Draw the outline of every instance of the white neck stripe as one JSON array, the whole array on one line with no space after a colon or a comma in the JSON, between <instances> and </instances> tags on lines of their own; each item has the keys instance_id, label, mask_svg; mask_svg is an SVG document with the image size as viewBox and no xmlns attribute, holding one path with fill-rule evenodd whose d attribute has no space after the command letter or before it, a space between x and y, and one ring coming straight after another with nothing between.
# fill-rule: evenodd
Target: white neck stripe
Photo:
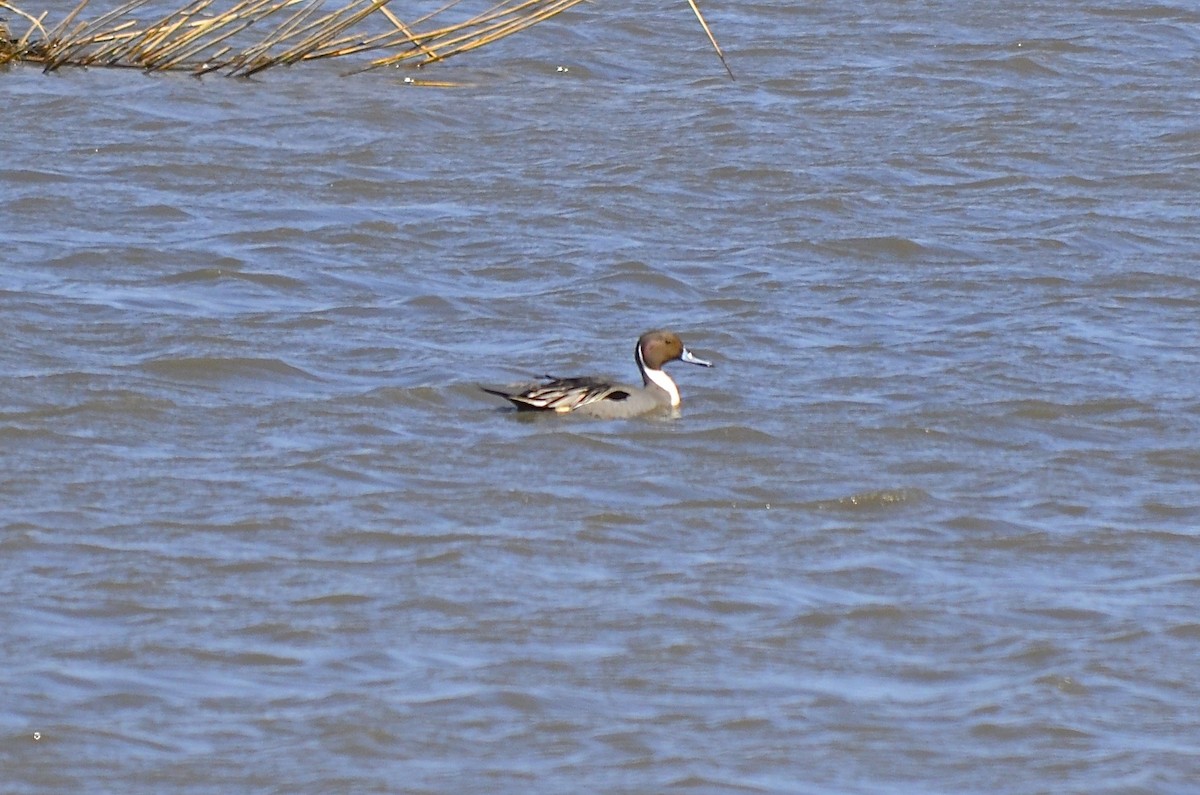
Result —
<instances>
[{"instance_id":1,"label":"white neck stripe","mask_svg":"<svg viewBox=\"0 0 1200 795\"><path fill-rule=\"evenodd\" d=\"M677 386L668 374L662 370L651 369L643 367L643 373L646 380L666 392L670 399L670 405L676 407L680 405L681 401L681 396Z\"/></svg>"}]
</instances>

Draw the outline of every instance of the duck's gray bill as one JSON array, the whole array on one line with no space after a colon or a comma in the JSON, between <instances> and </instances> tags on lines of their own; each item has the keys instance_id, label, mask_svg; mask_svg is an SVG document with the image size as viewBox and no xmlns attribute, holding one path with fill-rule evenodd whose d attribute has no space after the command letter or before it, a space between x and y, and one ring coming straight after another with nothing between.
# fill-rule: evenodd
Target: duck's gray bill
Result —
<instances>
[{"instance_id":1,"label":"duck's gray bill","mask_svg":"<svg viewBox=\"0 0 1200 795\"><path fill-rule=\"evenodd\" d=\"M708 361L700 359L694 355L686 347L681 354L681 361L707 367L713 367L712 363Z\"/></svg>"}]
</instances>

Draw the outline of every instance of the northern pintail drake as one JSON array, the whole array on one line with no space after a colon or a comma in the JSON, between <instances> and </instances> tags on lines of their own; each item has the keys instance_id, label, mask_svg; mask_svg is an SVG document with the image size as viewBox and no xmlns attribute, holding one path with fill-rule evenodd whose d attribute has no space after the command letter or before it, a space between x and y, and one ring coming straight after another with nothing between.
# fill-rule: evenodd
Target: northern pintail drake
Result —
<instances>
[{"instance_id":1,"label":"northern pintail drake","mask_svg":"<svg viewBox=\"0 0 1200 795\"><path fill-rule=\"evenodd\" d=\"M659 330L645 333L639 339L635 348L635 358L643 379L643 387L638 387L590 377L558 378L547 376L545 382L517 387L514 391L480 387L485 391L505 398L522 411L551 411L600 418L624 418L637 416L657 409L677 407L682 403L678 386L663 369L665 364L676 360L711 368L713 363L695 357L683 344L678 335L669 331Z\"/></svg>"}]
</instances>

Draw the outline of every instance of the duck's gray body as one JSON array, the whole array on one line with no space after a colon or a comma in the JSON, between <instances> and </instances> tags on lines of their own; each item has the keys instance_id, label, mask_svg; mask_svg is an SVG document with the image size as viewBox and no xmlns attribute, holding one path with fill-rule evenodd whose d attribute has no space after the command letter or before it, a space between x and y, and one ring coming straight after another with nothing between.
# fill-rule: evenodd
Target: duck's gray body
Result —
<instances>
[{"instance_id":1,"label":"duck's gray body","mask_svg":"<svg viewBox=\"0 0 1200 795\"><path fill-rule=\"evenodd\" d=\"M639 338L635 351L635 357L643 378L643 386L634 386L592 377L556 378L548 376L546 381L503 390L483 387L484 391L504 397L521 411L551 411L605 419L634 417L658 409L677 407L681 400L678 387L662 368L668 362L677 360L708 367L713 365L696 357L684 347L677 334L667 331L651 331Z\"/></svg>"}]
</instances>

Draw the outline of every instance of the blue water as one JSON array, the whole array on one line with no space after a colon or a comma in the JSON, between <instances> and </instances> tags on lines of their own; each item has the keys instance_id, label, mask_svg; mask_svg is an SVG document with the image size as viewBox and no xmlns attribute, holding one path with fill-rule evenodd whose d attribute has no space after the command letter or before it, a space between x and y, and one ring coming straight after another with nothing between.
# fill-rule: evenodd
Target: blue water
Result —
<instances>
[{"instance_id":1,"label":"blue water","mask_svg":"<svg viewBox=\"0 0 1200 795\"><path fill-rule=\"evenodd\" d=\"M335 61L267 71L254 80L9 66L0 72L0 304L0 627L4 792L357 792L1188 793L1196 779L1200 426L1196 204L1200 145L1194 85L1199 15L1187 5L886 3L868 9L738 3L704 8L738 78L730 82L687 8L637 2L618 9L588 4L520 36L415 74L459 88L415 88L398 69L345 77ZM550 373L634 377L633 340L653 327L673 327L714 369L676 367L682 412L614 423L520 416L476 387Z\"/></svg>"}]
</instances>

